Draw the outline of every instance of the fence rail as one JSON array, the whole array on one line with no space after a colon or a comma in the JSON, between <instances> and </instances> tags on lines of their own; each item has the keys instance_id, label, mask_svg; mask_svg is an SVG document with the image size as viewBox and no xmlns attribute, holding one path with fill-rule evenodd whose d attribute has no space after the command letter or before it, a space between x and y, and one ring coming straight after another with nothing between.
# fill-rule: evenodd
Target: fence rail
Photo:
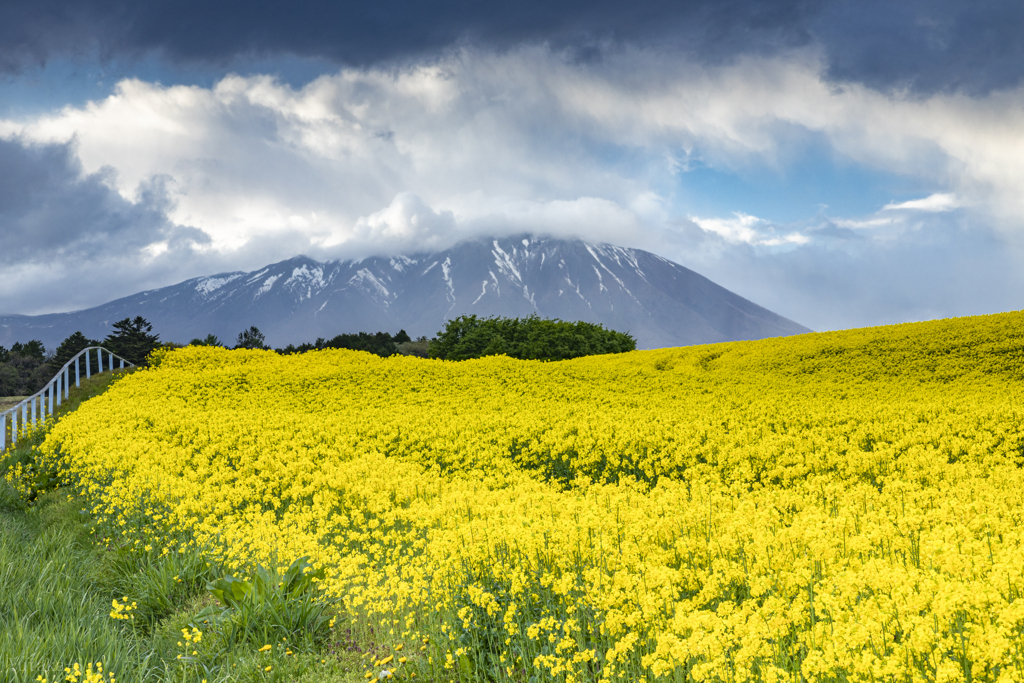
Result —
<instances>
[{"instance_id":1,"label":"fence rail","mask_svg":"<svg viewBox=\"0 0 1024 683\"><path fill-rule=\"evenodd\" d=\"M42 423L53 416L55 408L59 407L69 396L71 366L74 366L74 380L76 388L80 386L82 364L80 360L84 359L85 378L90 378L92 373L92 359L94 355L97 365L96 373L104 372L104 354L107 356L106 370L114 370L115 358L120 364L120 370L135 365L105 348L97 346L84 349L65 364L43 388L11 408L0 413L0 454L8 448L7 436L10 432L10 447L14 447L20 434L24 434L29 427L36 428L37 422Z\"/></svg>"}]
</instances>

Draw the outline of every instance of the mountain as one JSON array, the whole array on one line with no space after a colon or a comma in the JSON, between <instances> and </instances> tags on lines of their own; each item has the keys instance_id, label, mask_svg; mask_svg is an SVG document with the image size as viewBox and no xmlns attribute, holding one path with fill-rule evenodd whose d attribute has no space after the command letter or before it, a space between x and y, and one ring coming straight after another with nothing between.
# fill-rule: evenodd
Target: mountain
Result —
<instances>
[{"instance_id":1,"label":"mountain","mask_svg":"<svg viewBox=\"0 0 1024 683\"><path fill-rule=\"evenodd\" d=\"M512 238L469 240L437 253L343 261L319 262L300 256L248 273L236 272L192 279L173 286L147 291L78 312L34 316L0 315L0 345L40 338L49 350L78 329L91 338L103 339L117 320L141 315L152 323L163 340L183 342L212 333L228 344L250 324L259 327L271 345L280 346L331 337L344 332L405 330L413 337L436 334L448 319L467 314L520 317L535 313L539 316L602 323L605 327L633 334L640 349L792 335L810 331L721 287L693 271L646 251L581 241L521 236Z\"/></svg>"}]
</instances>

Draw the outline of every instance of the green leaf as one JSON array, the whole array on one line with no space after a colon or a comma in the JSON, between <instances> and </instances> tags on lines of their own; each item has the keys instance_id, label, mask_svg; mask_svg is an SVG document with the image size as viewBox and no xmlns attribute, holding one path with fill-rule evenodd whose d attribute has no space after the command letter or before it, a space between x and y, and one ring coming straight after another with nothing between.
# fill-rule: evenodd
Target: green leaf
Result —
<instances>
[{"instance_id":1,"label":"green leaf","mask_svg":"<svg viewBox=\"0 0 1024 683\"><path fill-rule=\"evenodd\" d=\"M469 658L465 653L459 656L458 665L462 675L467 678L472 678L472 664Z\"/></svg>"}]
</instances>

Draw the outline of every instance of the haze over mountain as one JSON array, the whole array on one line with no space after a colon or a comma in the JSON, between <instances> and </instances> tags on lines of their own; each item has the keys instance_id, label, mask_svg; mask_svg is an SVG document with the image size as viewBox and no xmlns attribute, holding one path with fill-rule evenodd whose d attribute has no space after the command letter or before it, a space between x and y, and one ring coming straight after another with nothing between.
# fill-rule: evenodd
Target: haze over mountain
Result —
<instances>
[{"instance_id":1,"label":"haze over mountain","mask_svg":"<svg viewBox=\"0 0 1024 683\"><path fill-rule=\"evenodd\" d=\"M140 293L78 312L34 316L0 315L0 345L40 338L50 350L76 329L93 338L104 338L116 320L141 315L151 322L163 341L183 342L213 333L229 344L241 330L255 324L265 333L268 343L278 347L348 332L404 329L413 337L436 334L448 319L467 314L520 317L535 313L541 316L600 323L609 328L633 334L640 349L792 335L810 331L727 290L693 271L648 252L605 244L522 235L511 238L469 240L437 253L323 262L300 256L251 272L224 273Z\"/></svg>"}]
</instances>

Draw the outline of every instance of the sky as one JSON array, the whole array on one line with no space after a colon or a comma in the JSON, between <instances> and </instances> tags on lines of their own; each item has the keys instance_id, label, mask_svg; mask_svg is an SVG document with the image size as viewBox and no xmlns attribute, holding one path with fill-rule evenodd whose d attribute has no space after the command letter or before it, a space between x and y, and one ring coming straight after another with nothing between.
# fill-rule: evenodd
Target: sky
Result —
<instances>
[{"instance_id":1,"label":"sky","mask_svg":"<svg viewBox=\"0 0 1024 683\"><path fill-rule=\"evenodd\" d=\"M44 1L0 4L0 314L38 314L82 309L137 292L219 272L253 269L301 254L324 260L440 250L468 237L530 233L607 242L655 252L815 331L1024 309L1024 31L1024 4L1018 2L675 0L495 3L476 0L237 2L91 0L87 2Z\"/></svg>"}]
</instances>

